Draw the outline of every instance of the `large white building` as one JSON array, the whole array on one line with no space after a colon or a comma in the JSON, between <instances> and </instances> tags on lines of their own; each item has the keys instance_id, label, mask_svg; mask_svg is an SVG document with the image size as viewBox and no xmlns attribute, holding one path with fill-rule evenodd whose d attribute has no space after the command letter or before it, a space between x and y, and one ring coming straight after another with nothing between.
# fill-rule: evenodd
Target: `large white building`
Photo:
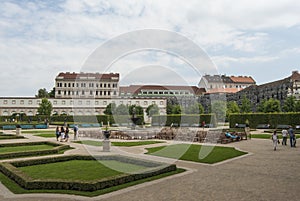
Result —
<instances>
[{"instance_id":1,"label":"large white building","mask_svg":"<svg viewBox=\"0 0 300 201\"><path fill-rule=\"evenodd\" d=\"M53 108L52 113L59 115L63 114L72 115L102 115L107 105L114 102L117 106L122 104L127 105L137 105L142 107L145 111L148 106L152 104L156 104L160 110L160 114L165 114L166 110L166 100L163 98L135 97L129 97L125 98L119 96L119 73L113 73L102 74L98 73L70 73L68 72L64 73L60 72L55 79L55 98L51 98L47 99L52 103ZM15 113L24 113L28 116L32 116L37 115L37 111L42 99L33 97L0 97L0 116L10 116Z\"/></svg>"}]
</instances>

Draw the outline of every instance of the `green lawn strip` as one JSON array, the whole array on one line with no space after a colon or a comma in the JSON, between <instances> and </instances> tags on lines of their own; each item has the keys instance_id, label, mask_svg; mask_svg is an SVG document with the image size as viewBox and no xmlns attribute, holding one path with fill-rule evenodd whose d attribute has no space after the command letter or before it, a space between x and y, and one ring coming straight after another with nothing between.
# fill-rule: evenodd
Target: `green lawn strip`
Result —
<instances>
[{"instance_id":1,"label":"green lawn strip","mask_svg":"<svg viewBox=\"0 0 300 201\"><path fill-rule=\"evenodd\" d=\"M72 181L76 180L77 181L90 181L123 174L124 173L109 168L109 166L103 165L100 161L86 160L73 160L69 161L60 162L45 164L21 167L18 168L34 179L55 179ZM119 162L119 166L124 166L124 163ZM135 166L134 165L125 163L129 165ZM82 170L84 166L84 171Z\"/></svg>"},{"instance_id":2,"label":"green lawn strip","mask_svg":"<svg viewBox=\"0 0 300 201\"><path fill-rule=\"evenodd\" d=\"M20 136L19 134L19 136L7 134L8 135L4 134L0 134L0 140L16 139L24 139L25 137L24 136Z\"/></svg>"},{"instance_id":3,"label":"green lawn strip","mask_svg":"<svg viewBox=\"0 0 300 201\"><path fill-rule=\"evenodd\" d=\"M46 134L46 133L50 134L51 133L55 135L55 129L51 130L22 130L22 133L27 134Z\"/></svg>"},{"instance_id":4,"label":"green lawn strip","mask_svg":"<svg viewBox=\"0 0 300 201\"><path fill-rule=\"evenodd\" d=\"M273 134L251 134L251 138L266 139L271 139L272 135ZM278 139L282 139L282 135L280 134L276 135L280 138ZM300 138L300 134L296 134L296 138ZM289 136L288 137L289 139Z\"/></svg>"},{"instance_id":5,"label":"green lawn strip","mask_svg":"<svg viewBox=\"0 0 300 201\"><path fill-rule=\"evenodd\" d=\"M140 180L127 183L109 188L104 189L91 192L78 191L68 190L28 190L24 189L4 175L4 174L0 172L0 179L1 183L5 185L10 191L16 194L40 193L64 194L78 195L83 196L92 197L102 195L108 193L126 188L132 186L143 183L159 179L176 174L184 172L186 170L177 168L177 170L175 171L169 172L152 177Z\"/></svg>"},{"instance_id":6,"label":"green lawn strip","mask_svg":"<svg viewBox=\"0 0 300 201\"><path fill-rule=\"evenodd\" d=\"M3 153L7 153L20 152L33 151L37 151L46 150L54 148L55 147L50 145L44 144L40 144L42 145L24 145L20 146L4 147L0 147L0 154Z\"/></svg>"},{"instance_id":7,"label":"green lawn strip","mask_svg":"<svg viewBox=\"0 0 300 201\"><path fill-rule=\"evenodd\" d=\"M137 146L153 144L160 143L164 143L164 141L133 141L129 142L112 142L110 143L114 146L124 146L128 147L133 146ZM85 140L81 141L75 141L75 143L86 144L84 145L98 146L102 146L102 141Z\"/></svg>"},{"instance_id":8,"label":"green lawn strip","mask_svg":"<svg viewBox=\"0 0 300 201\"><path fill-rule=\"evenodd\" d=\"M211 164L223 161L232 158L246 154L246 152L239 151L231 147L208 146L197 145L191 144L175 144L177 145L163 146L164 147L147 148L148 152L146 153L158 156L178 159L183 160L205 163Z\"/></svg>"}]
</instances>

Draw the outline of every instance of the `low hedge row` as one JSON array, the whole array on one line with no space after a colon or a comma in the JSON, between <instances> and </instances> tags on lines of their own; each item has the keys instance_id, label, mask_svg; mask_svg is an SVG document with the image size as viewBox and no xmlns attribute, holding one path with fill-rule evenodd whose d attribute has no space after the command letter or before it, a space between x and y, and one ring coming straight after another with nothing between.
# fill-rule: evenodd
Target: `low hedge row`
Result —
<instances>
[{"instance_id":1,"label":"low hedge row","mask_svg":"<svg viewBox=\"0 0 300 201\"><path fill-rule=\"evenodd\" d=\"M52 142L26 142L22 143L14 143L0 144L0 148L3 147L25 146L31 145L33 145L31 146L45 144L49 145L54 146L54 148L46 150L34 151L14 152L10 153L0 153L0 160L4 159L13 158L23 157L32 156L38 156L45 155L58 154L62 151L69 149L70 149L70 146L68 145L52 143Z\"/></svg>"},{"instance_id":2,"label":"low hedge row","mask_svg":"<svg viewBox=\"0 0 300 201\"><path fill-rule=\"evenodd\" d=\"M185 124L190 126L195 125L201 125L202 122L213 125L213 127L216 127L217 123L216 116L215 114L211 114L191 115L187 115L181 114L183 115L178 114L180 115L154 115L152 118L152 125L162 125L169 126L172 124L180 125Z\"/></svg>"},{"instance_id":3,"label":"low hedge row","mask_svg":"<svg viewBox=\"0 0 300 201\"><path fill-rule=\"evenodd\" d=\"M75 181L73 182L61 180L60 181L48 180L43 181L41 180L34 180L26 175L21 171L17 167L34 165L41 164L58 162L70 160L94 160L98 159L105 160L118 160L124 162L133 162L137 164L139 160L125 157L117 156L102 156L95 158L91 156L62 156L64 157L49 158L37 160L33 160L21 161L9 163L0 163L0 171L20 185L22 187L29 190L38 189L47 189L66 190L89 191L93 191L107 188L123 184L129 182L138 180L154 176L168 172L175 171L176 169L176 165L167 165L162 168L157 169L153 169L148 172L128 175L126 174L90 182L81 182ZM141 160L143 165L147 164L152 166L155 165L163 165L159 163L148 162Z\"/></svg>"},{"instance_id":4,"label":"low hedge row","mask_svg":"<svg viewBox=\"0 0 300 201\"><path fill-rule=\"evenodd\" d=\"M290 125L294 127L300 124L299 120L300 118L300 113L248 113L246 114L231 114L229 117L230 128L235 127L235 124L245 124L246 120L248 120L250 128L256 128L258 125L263 124L269 124L271 129L277 128L278 125Z\"/></svg>"},{"instance_id":5,"label":"low hedge row","mask_svg":"<svg viewBox=\"0 0 300 201\"><path fill-rule=\"evenodd\" d=\"M6 134L0 134L0 140L13 139L24 139L25 137L20 135Z\"/></svg>"}]
</instances>

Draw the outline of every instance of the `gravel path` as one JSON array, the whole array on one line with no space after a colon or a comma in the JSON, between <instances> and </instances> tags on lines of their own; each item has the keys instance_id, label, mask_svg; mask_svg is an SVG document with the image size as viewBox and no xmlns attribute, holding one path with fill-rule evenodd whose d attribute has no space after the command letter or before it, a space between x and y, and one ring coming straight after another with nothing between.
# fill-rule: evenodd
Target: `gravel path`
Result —
<instances>
[{"instance_id":1,"label":"gravel path","mask_svg":"<svg viewBox=\"0 0 300 201\"><path fill-rule=\"evenodd\" d=\"M175 161L178 166L190 169L185 173L131 187L115 192L93 198L65 195L40 194L15 195L10 192L0 183L0 201L49 201L94 200L103 200L118 201L122 200L139 201L143 200L147 201L170 200L223 200L247 200L251 201L256 200L300 200L298 191L300 184L300 152L299 148L291 148L288 146L279 146L277 151L273 151L271 140L252 139L252 140L243 141L229 144L228 146L234 146L239 149L252 153L239 158L215 165L205 165L191 162ZM159 160L165 160L161 158L143 155L141 147L131 148L123 148L113 149L113 152L120 153L126 153L126 155L148 158ZM75 145L77 149L67 152L67 154L85 152L81 145ZM41 139L32 137L31 140L36 140Z\"/></svg>"}]
</instances>

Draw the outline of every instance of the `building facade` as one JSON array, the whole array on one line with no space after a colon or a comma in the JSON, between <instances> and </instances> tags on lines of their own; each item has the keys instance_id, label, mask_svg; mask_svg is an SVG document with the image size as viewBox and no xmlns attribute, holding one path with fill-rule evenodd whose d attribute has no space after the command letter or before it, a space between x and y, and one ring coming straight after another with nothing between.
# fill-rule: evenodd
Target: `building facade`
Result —
<instances>
[{"instance_id":1,"label":"building facade","mask_svg":"<svg viewBox=\"0 0 300 201\"><path fill-rule=\"evenodd\" d=\"M89 99L85 98L81 99L76 99L66 98L68 99L60 98L52 98L48 99L52 104L53 108L52 112L53 116L55 114L59 115L63 114L72 115L102 115L107 105L114 102L117 106L122 104L127 105L137 105L142 107L144 112L148 106L152 104L156 104L160 110L160 114L165 114L166 108L166 100L157 98L153 99L149 98L135 98L125 99L121 98L107 99ZM29 116L34 116L38 114L37 111L42 99L31 97L2 97L0 100L0 116L10 116L15 113L23 113Z\"/></svg>"},{"instance_id":2,"label":"building facade","mask_svg":"<svg viewBox=\"0 0 300 201\"><path fill-rule=\"evenodd\" d=\"M74 73L67 72L65 73L59 73L55 79L55 98L113 98L117 98L119 95L119 74L117 73L102 74L98 73Z\"/></svg>"},{"instance_id":3,"label":"building facade","mask_svg":"<svg viewBox=\"0 0 300 201\"><path fill-rule=\"evenodd\" d=\"M198 85L200 89L201 88L205 88L207 93L235 93L248 87L256 84L255 80L250 76L236 76L216 75L203 75Z\"/></svg>"}]
</instances>

